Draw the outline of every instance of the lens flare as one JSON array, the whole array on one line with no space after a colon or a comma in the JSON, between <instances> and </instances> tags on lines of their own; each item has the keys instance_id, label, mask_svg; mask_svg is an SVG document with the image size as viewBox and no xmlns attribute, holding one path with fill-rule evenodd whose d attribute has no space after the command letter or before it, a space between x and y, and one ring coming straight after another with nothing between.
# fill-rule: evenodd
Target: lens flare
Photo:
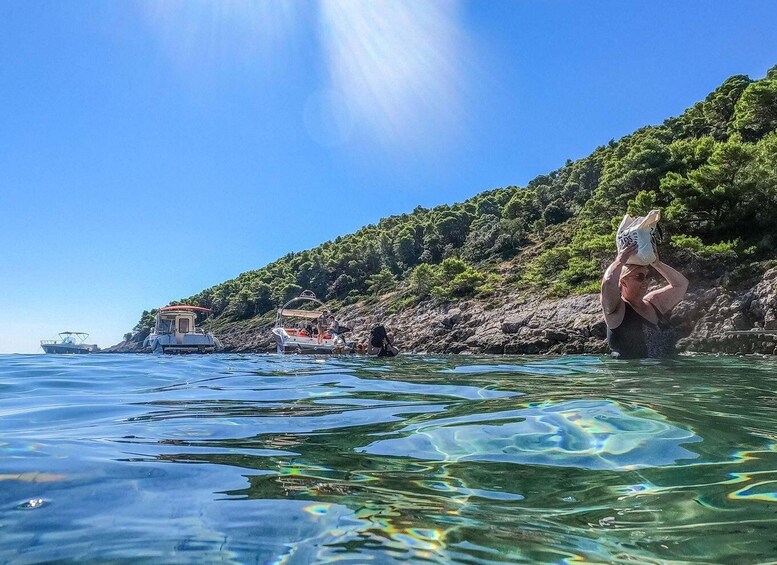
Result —
<instances>
[{"instance_id":1,"label":"lens flare","mask_svg":"<svg viewBox=\"0 0 777 565\"><path fill-rule=\"evenodd\" d=\"M431 125L446 128L453 127L459 118L466 56L461 48L462 42L457 21L459 4L450 1L434 2L398 2L394 0L372 0L368 2L341 0L322 0L321 5L321 35L333 88L344 94L357 120L385 139L408 141Z\"/></svg>"},{"instance_id":2,"label":"lens flare","mask_svg":"<svg viewBox=\"0 0 777 565\"><path fill-rule=\"evenodd\" d=\"M472 50L468 48L461 22L460 0L369 0L321 0L315 4L272 0L221 0L217 3L195 0L167 0L163 2L143 2L138 4L164 52L183 70L195 78L207 73L207 69L228 68L247 75L268 73L271 80L294 80L290 73L316 72L316 67L324 69L323 79L297 77L309 84L310 94L299 110L310 138L328 148L349 141L352 129L373 140L402 147L434 138L435 143L465 129L462 106L467 88L466 78L474 68Z\"/></svg>"},{"instance_id":3,"label":"lens flare","mask_svg":"<svg viewBox=\"0 0 777 565\"><path fill-rule=\"evenodd\" d=\"M190 70L227 63L248 69L254 67L258 62L265 66L281 67L289 62L288 56L293 53L295 44L293 38L298 35L298 28L304 21L305 12L300 4L281 0L221 0L217 2L202 0L167 0L163 2L144 2L138 3L142 15L154 32L164 52L181 68Z\"/></svg>"}]
</instances>

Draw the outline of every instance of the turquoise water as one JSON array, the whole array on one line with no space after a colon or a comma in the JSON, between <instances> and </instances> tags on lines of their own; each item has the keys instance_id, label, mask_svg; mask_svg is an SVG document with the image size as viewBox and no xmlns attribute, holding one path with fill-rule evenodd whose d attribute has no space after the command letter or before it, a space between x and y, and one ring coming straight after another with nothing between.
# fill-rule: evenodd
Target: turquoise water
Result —
<instances>
[{"instance_id":1,"label":"turquoise water","mask_svg":"<svg viewBox=\"0 0 777 565\"><path fill-rule=\"evenodd\" d=\"M689 357L671 361L617 361L596 357L490 357L310 358L249 355L166 357L131 355L48 356L0 356L0 562L35 563L43 561L277 563L375 562L484 563L760 563L777 560L777 362L773 358Z\"/></svg>"}]
</instances>

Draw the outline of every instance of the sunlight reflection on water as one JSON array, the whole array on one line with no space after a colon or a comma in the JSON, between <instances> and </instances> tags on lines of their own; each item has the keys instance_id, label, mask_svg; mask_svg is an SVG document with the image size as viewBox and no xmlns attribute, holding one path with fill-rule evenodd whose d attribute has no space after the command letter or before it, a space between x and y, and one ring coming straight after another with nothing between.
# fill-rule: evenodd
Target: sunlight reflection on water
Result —
<instances>
[{"instance_id":1,"label":"sunlight reflection on water","mask_svg":"<svg viewBox=\"0 0 777 565\"><path fill-rule=\"evenodd\" d=\"M377 440L363 448L366 453L443 461L498 461L512 463L577 467L587 469L633 469L674 464L680 460L698 458L697 454L682 448L681 444L702 441L694 433L661 421L657 412L644 408L627 411L614 402L603 400L585 400L535 406L513 411L441 420L420 426L412 426L399 431L401 438ZM477 424L478 418L487 422Z\"/></svg>"}]
</instances>

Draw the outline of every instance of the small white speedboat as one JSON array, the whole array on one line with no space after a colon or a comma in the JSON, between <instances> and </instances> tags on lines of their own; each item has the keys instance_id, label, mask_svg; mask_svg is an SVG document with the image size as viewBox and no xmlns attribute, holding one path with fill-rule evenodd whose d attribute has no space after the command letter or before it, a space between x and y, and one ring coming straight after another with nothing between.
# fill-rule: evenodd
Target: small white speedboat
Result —
<instances>
[{"instance_id":1,"label":"small white speedboat","mask_svg":"<svg viewBox=\"0 0 777 565\"><path fill-rule=\"evenodd\" d=\"M325 328L323 322L334 318L324 302L316 298L313 292L306 290L299 296L289 301L278 310L275 327L271 330L277 346L277 353L295 353L318 354L349 353L353 351L353 344L346 342L342 336L351 329L344 327L332 328L327 321ZM318 327L323 329L319 336Z\"/></svg>"},{"instance_id":2,"label":"small white speedboat","mask_svg":"<svg viewBox=\"0 0 777 565\"><path fill-rule=\"evenodd\" d=\"M196 306L182 305L162 307L157 311L154 329L144 341L143 348L154 353L172 354L177 353L212 353L223 348L221 342L211 333L196 327L196 313L208 313L209 309Z\"/></svg>"},{"instance_id":3,"label":"small white speedboat","mask_svg":"<svg viewBox=\"0 0 777 565\"><path fill-rule=\"evenodd\" d=\"M87 344L83 342L89 337L88 333L82 332L66 331L58 334L60 338L59 340L41 340L41 346L45 353L50 354L85 354L99 351L98 345L92 344Z\"/></svg>"}]
</instances>

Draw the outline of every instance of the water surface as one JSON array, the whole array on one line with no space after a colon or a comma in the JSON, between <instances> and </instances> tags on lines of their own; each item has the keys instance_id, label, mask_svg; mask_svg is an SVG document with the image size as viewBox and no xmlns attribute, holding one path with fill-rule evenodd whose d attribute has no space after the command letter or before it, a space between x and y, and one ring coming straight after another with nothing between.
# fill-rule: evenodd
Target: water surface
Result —
<instances>
[{"instance_id":1,"label":"water surface","mask_svg":"<svg viewBox=\"0 0 777 565\"><path fill-rule=\"evenodd\" d=\"M161 357L137 355L44 356L0 355L0 562L89 561L264 563L364 562L497 563L611 562L616 563L760 563L777 560L777 362L770 357L687 357L671 361L618 361L595 357L404 356L393 359L240 355Z\"/></svg>"}]
</instances>

